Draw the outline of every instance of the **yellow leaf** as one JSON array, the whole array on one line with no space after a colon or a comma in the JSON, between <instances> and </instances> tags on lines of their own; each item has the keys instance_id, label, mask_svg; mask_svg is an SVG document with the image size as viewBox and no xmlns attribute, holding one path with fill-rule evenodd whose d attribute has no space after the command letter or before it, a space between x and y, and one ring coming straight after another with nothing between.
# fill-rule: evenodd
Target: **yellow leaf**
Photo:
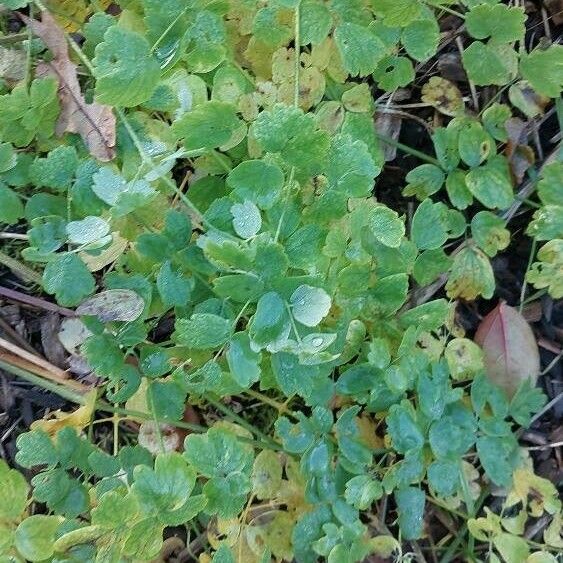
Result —
<instances>
[{"instance_id":1,"label":"yellow leaf","mask_svg":"<svg viewBox=\"0 0 563 563\"><path fill-rule=\"evenodd\" d=\"M550 524L544 532L543 537L545 544L554 547L558 548L563 550L562 526L563 522L563 517L561 513L556 513L553 518Z\"/></svg>"},{"instance_id":2,"label":"yellow leaf","mask_svg":"<svg viewBox=\"0 0 563 563\"><path fill-rule=\"evenodd\" d=\"M550 514L557 514L561 509L561 502L558 497L558 493L556 487L548 480L534 474L533 471L527 468L522 468L515 471L513 477L513 489L508 496L506 502L509 507L519 501L528 506L530 514L535 517L540 517L544 511Z\"/></svg>"},{"instance_id":3,"label":"yellow leaf","mask_svg":"<svg viewBox=\"0 0 563 563\"><path fill-rule=\"evenodd\" d=\"M85 395L86 403L73 412L66 412L59 410L53 412L48 415L48 418L35 421L31 424L31 430L41 430L54 437L61 428L69 427L73 427L79 432L89 425L91 419L94 411L97 394L95 389Z\"/></svg>"},{"instance_id":4,"label":"yellow leaf","mask_svg":"<svg viewBox=\"0 0 563 563\"><path fill-rule=\"evenodd\" d=\"M450 116L455 116L461 113L464 108L464 104L461 92L455 84L439 76L433 76L422 88L422 101L434 107L443 114Z\"/></svg>"}]
</instances>

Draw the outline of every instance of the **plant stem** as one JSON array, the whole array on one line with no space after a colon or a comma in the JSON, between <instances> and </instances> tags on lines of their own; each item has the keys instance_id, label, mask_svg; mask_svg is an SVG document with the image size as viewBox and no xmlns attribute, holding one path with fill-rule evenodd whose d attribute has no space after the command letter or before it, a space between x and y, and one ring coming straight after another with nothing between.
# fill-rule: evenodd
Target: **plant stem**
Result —
<instances>
[{"instance_id":1,"label":"plant stem","mask_svg":"<svg viewBox=\"0 0 563 563\"><path fill-rule=\"evenodd\" d=\"M244 392L251 397L255 398L257 400L274 408L281 414L285 414L293 418L296 418L294 414L286 405L279 402L257 391L250 389L248 389Z\"/></svg>"},{"instance_id":2,"label":"plant stem","mask_svg":"<svg viewBox=\"0 0 563 563\"><path fill-rule=\"evenodd\" d=\"M433 164L440 167L440 164L438 160L416 149L410 147L391 138L381 134L375 130L375 135L379 140L396 148L400 150L405 153L409 154L418 158L428 163Z\"/></svg>"},{"instance_id":3,"label":"plant stem","mask_svg":"<svg viewBox=\"0 0 563 563\"><path fill-rule=\"evenodd\" d=\"M211 398L209 396L205 396L206 401L227 416L233 419L238 424L253 434L257 436L264 442L275 448L281 448L281 446L276 442L256 428L244 419L235 413L228 407L222 403Z\"/></svg>"},{"instance_id":4,"label":"plant stem","mask_svg":"<svg viewBox=\"0 0 563 563\"><path fill-rule=\"evenodd\" d=\"M524 306L526 290L527 290L527 282L526 277L531 267L536 253L537 243L537 239L534 237L532 241L532 244L528 261L526 270L523 281L520 297L519 311L521 314Z\"/></svg>"},{"instance_id":5,"label":"plant stem","mask_svg":"<svg viewBox=\"0 0 563 563\"><path fill-rule=\"evenodd\" d=\"M42 279L40 275L36 272L15 259L0 251L0 264L2 264L14 272L18 276L26 281L28 281L41 286Z\"/></svg>"},{"instance_id":6,"label":"plant stem","mask_svg":"<svg viewBox=\"0 0 563 563\"><path fill-rule=\"evenodd\" d=\"M28 371L1 360L0 361L0 368L8 372L18 376L28 381L33 384L52 392L67 400L80 405L85 405L85 400L83 396L67 387L58 384L43 378Z\"/></svg>"}]
</instances>

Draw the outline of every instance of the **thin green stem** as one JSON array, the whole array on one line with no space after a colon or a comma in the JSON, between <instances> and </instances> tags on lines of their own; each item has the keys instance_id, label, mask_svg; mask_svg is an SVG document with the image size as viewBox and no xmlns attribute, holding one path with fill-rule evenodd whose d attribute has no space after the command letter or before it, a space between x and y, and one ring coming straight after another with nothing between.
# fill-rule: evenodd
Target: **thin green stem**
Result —
<instances>
[{"instance_id":1,"label":"thin green stem","mask_svg":"<svg viewBox=\"0 0 563 563\"><path fill-rule=\"evenodd\" d=\"M84 396L68 388L36 375L24 369L0 360L0 368L12 374L20 377L37 386L54 393L67 400L80 405L84 405L86 403Z\"/></svg>"},{"instance_id":2,"label":"thin green stem","mask_svg":"<svg viewBox=\"0 0 563 563\"><path fill-rule=\"evenodd\" d=\"M217 401L206 395L205 397L206 401L242 427L244 428L257 437L271 448L283 449L280 445L251 424L243 418L238 415L225 405L219 401Z\"/></svg>"},{"instance_id":3,"label":"thin green stem","mask_svg":"<svg viewBox=\"0 0 563 563\"><path fill-rule=\"evenodd\" d=\"M375 136L381 141L400 150L405 153L409 154L418 158L428 163L433 164L441 168L441 166L438 160L416 149L410 147L391 138L381 134L375 130Z\"/></svg>"}]
</instances>

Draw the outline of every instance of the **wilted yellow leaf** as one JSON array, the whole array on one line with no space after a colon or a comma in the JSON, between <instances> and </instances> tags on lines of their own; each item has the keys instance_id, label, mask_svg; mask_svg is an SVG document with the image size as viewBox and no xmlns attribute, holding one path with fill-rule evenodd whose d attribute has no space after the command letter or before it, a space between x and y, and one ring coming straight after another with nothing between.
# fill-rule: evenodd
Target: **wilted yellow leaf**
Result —
<instances>
[{"instance_id":1,"label":"wilted yellow leaf","mask_svg":"<svg viewBox=\"0 0 563 563\"><path fill-rule=\"evenodd\" d=\"M433 76L422 88L422 101L434 107L443 114L450 116L455 116L461 113L464 108L464 104L461 92L455 84L439 76Z\"/></svg>"},{"instance_id":2,"label":"wilted yellow leaf","mask_svg":"<svg viewBox=\"0 0 563 563\"><path fill-rule=\"evenodd\" d=\"M73 412L66 412L59 410L53 412L48 415L49 418L34 421L31 425L31 430L41 430L54 437L61 428L69 427L73 427L79 432L83 430L90 422L94 411L97 394L95 389L85 395L86 403Z\"/></svg>"}]
</instances>

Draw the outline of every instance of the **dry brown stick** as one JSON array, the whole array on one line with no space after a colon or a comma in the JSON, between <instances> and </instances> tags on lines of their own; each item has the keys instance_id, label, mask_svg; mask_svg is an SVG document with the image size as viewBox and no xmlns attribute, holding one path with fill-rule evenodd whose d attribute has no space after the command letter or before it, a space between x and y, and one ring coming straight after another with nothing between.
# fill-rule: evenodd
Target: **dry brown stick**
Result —
<instances>
[{"instance_id":1,"label":"dry brown stick","mask_svg":"<svg viewBox=\"0 0 563 563\"><path fill-rule=\"evenodd\" d=\"M68 373L61 369L53 365L46 360L27 351L17 345L12 343L5 339L0 337L0 348L1 348L45 370L52 375L52 379L60 383L65 383L68 379Z\"/></svg>"},{"instance_id":2,"label":"dry brown stick","mask_svg":"<svg viewBox=\"0 0 563 563\"><path fill-rule=\"evenodd\" d=\"M0 296L18 302L28 304L47 311L55 312L67 317L72 317L76 316L76 312L40 298L34 297L18 291L1 286L0 287Z\"/></svg>"},{"instance_id":3,"label":"dry brown stick","mask_svg":"<svg viewBox=\"0 0 563 563\"><path fill-rule=\"evenodd\" d=\"M46 380L52 383L56 383L60 386L77 391L82 394L88 392L90 388L74 380L69 378L61 380L51 372L41 367L18 356L0 349L0 362L11 365L14 369L18 369L29 372L33 375Z\"/></svg>"},{"instance_id":4,"label":"dry brown stick","mask_svg":"<svg viewBox=\"0 0 563 563\"><path fill-rule=\"evenodd\" d=\"M2 313L0 313L0 331L3 331L12 340L31 353L38 355L37 351L3 318Z\"/></svg>"}]
</instances>

